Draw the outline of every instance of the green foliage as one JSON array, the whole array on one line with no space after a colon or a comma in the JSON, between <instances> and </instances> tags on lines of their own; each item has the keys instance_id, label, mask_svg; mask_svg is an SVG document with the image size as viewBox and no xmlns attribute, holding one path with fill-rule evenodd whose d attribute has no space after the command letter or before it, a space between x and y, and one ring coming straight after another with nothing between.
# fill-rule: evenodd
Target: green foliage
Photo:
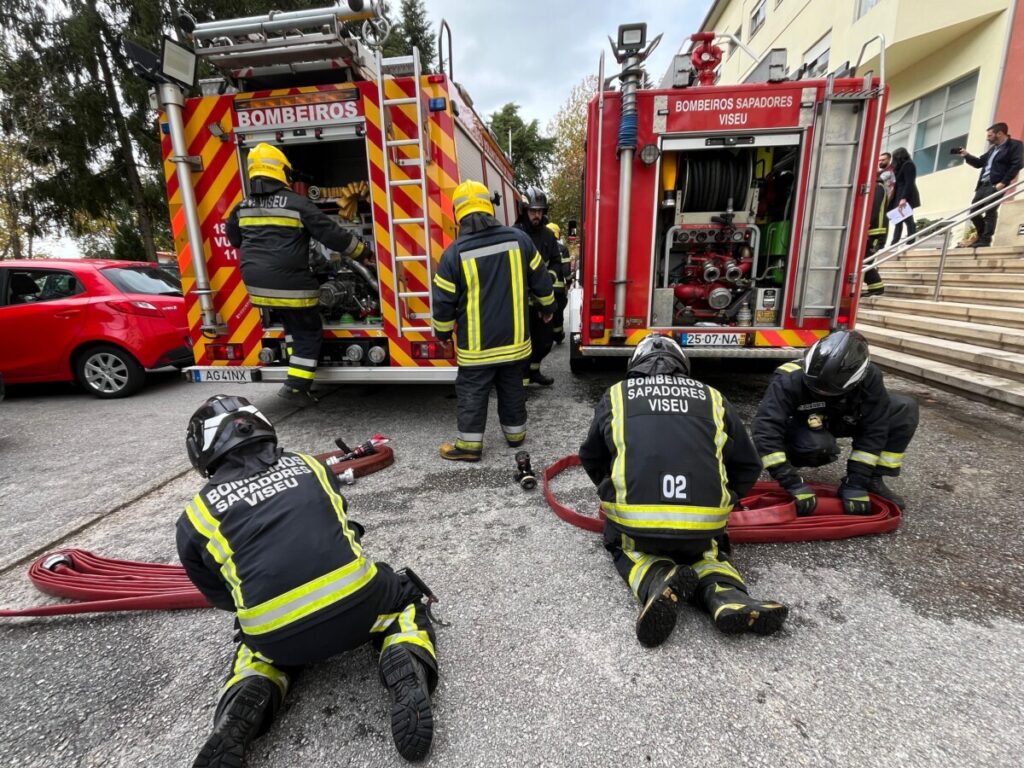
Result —
<instances>
[{"instance_id":1,"label":"green foliage","mask_svg":"<svg viewBox=\"0 0 1024 768\"><path fill-rule=\"evenodd\" d=\"M569 219L580 220L582 213L582 176L585 165L585 148L588 102L597 90L597 75L590 75L575 86L567 99L548 126L548 133L554 137L554 149L548 190L550 207L549 217L565 229Z\"/></svg>"},{"instance_id":2,"label":"green foliage","mask_svg":"<svg viewBox=\"0 0 1024 768\"><path fill-rule=\"evenodd\" d=\"M409 55L415 45L419 50L423 72L433 72L436 50L436 35L430 24L422 0L401 0L398 13L388 4L387 16L392 23L391 32L382 49L383 55L388 57Z\"/></svg>"},{"instance_id":3,"label":"green foliage","mask_svg":"<svg viewBox=\"0 0 1024 768\"><path fill-rule=\"evenodd\" d=\"M501 147L507 152L509 132L511 131L512 162L515 172L516 182L521 188L531 185L542 186L547 168L555 147L555 139L542 136L536 119L527 124L519 115L519 106L514 103L509 103L490 116L489 126Z\"/></svg>"}]
</instances>

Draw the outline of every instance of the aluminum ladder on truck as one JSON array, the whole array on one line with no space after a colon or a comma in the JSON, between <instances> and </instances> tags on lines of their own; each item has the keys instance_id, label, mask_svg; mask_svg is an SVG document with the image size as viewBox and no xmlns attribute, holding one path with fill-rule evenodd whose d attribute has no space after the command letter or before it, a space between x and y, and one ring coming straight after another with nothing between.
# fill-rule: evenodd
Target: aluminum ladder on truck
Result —
<instances>
[{"instance_id":1,"label":"aluminum ladder on truck","mask_svg":"<svg viewBox=\"0 0 1024 768\"><path fill-rule=\"evenodd\" d=\"M853 233L860 234L866 217L855 218L853 213L858 192L856 182L863 154L869 101L879 97L885 87L871 88L869 79L862 90L849 92L834 92L834 75L829 75L826 81L825 98L820 108L821 120L816 122L808 206L806 219L809 223L800 246L800 265L796 308L798 322L802 325L806 317L830 317L835 325L843 287L843 269Z\"/></svg>"},{"instance_id":2,"label":"aluminum ladder on truck","mask_svg":"<svg viewBox=\"0 0 1024 768\"><path fill-rule=\"evenodd\" d=\"M410 56L382 58L380 50L376 51L378 102L381 106L386 196L386 210L388 217L388 230L394 264L392 272L393 287L396 298L396 324L399 335L410 333L432 333L431 318L431 289L432 283L431 240L428 223L428 209L427 146L425 140L425 118L421 87L422 72L419 51L415 46ZM415 139L392 139L388 132L389 117L386 112L391 107L415 104ZM400 187L415 187L419 189L420 216L396 218L394 191ZM415 94L408 97L386 98L385 83L388 75L412 75L415 85ZM405 227L422 233L424 253L400 253L400 247L395 235L397 227ZM426 277L426 291L410 291L403 278L404 264L423 263ZM392 163L401 167L418 169L420 178L392 179ZM408 299L423 298L429 310L423 314L408 311ZM416 147L416 156L392 159L392 151L400 147ZM428 320L424 326L416 321Z\"/></svg>"}]
</instances>

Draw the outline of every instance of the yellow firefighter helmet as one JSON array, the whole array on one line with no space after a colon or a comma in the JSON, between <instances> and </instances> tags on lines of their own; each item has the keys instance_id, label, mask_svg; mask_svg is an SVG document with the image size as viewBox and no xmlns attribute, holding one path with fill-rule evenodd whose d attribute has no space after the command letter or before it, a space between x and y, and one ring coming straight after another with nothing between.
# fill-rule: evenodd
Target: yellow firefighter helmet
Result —
<instances>
[{"instance_id":1,"label":"yellow firefighter helmet","mask_svg":"<svg viewBox=\"0 0 1024 768\"><path fill-rule=\"evenodd\" d=\"M560 228L558 224L554 222L549 222L545 225L554 233L556 240L561 240Z\"/></svg>"},{"instance_id":2,"label":"yellow firefighter helmet","mask_svg":"<svg viewBox=\"0 0 1024 768\"><path fill-rule=\"evenodd\" d=\"M285 184L289 183L288 173L292 166L283 152L278 148L266 143L260 143L250 151L247 161L248 176L250 180L256 177L265 177L277 180Z\"/></svg>"},{"instance_id":3,"label":"yellow firefighter helmet","mask_svg":"<svg viewBox=\"0 0 1024 768\"><path fill-rule=\"evenodd\" d=\"M470 213L482 212L493 216L494 208L489 190L480 182L472 180L467 180L459 184L455 189L453 195L454 213L457 223Z\"/></svg>"}]
</instances>

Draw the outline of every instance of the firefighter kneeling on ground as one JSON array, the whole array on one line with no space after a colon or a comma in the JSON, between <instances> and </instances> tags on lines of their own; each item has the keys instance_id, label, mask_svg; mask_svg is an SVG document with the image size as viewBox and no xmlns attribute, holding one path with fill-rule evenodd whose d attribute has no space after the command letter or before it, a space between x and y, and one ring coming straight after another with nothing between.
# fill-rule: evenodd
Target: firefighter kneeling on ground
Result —
<instances>
[{"instance_id":1,"label":"firefighter kneeling on ground","mask_svg":"<svg viewBox=\"0 0 1024 768\"><path fill-rule=\"evenodd\" d=\"M232 210L226 222L226 233L230 241L240 252L241 273L252 304L262 309L274 310L281 319L285 332L288 365L287 380L277 394L303 407L317 402L310 391L314 380L321 346L323 325L319 307L319 284L310 270L310 238L314 239L341 255L358 259L371 254L369 246L319 209L311 200L290 190L291 163L279 148L261 142L250 151L247 160L247 171L250 184L249 195Z\"/></svg>"},{"instance_id":2,"label":"firefighter kneeling on ground","mask_svg":"<svg viewBox=\"0 0 1024 768\"><path fill-rule=\"evenodd\" d=\"M546 226L551 230L556 240L556 245L560 255L558 268L557 272L548 268L552 278L557 307L552 324L552 335L554 342L560 345L564 342L564 311L568 303L567 294L571 265L571 256L569 250L561 241L560 226L554 222L548 222Z\"/></svg>"},{"instance_id":3,"label":"firefighter kneeling on ground","mask_svg":"<svg viewBox=\"0 0 1024 768\"><path fill-rule=\"evenodd\" d=\"M727 633L753 632L769 636L781 627L789 611L783 604L750 599L743 579L727 558L730 549L725 530L733 506L752 487L762 468L756 451L736 411L719 391L689 377L690 363L675 340L653 333L639 343L629 363L626 380L610 387L597 406L588 436L579 451L581 463L597 487L605 517L604 540L618 571L643 606L636 624L637 639L649 648L665 642L676 624L678 604L691 599L706 609L718 629Z\"/></svg>"},{"instance_id":4,"label":"firefighter kneeling on ground","mask_svg":"<svg viewBox=\"0 0 1024 768\"><path fill-rule=\"evenodd\" d=\"M501 225L495 218L490 192L480 182L468 180L456 187L453 196L454 213L460 235L444 252L433 281L433 328L436 336L444 342L456 333L458 368L456 383L458 431L454 444L444 443L439 450L442 457L450 460L479 461L481 457L490 388L496 386L501 427L509 446L520 446L526 438L527 414L522 369L531 354L531 326L528 316L527 292L545 310L545 322L550 322L554 300L549 275L530 238L518 229Z\"/></svg>"},{"instance_id":5,"label":"firefighter kneeling on ground","mask_svg":"<svg viewBox=\"0 0 1024 768\"><path fill-rule=\"evenodd\" d=\"M777 369L760 404L752 425L752 434L766 470L794 497L798 516L810 515L818 504L816 495L795 469L801 467L816 467L831 463L841 455L835 437L853 437L846 475L838 489L846 514L871 515L870 493L878 494L904 509L905 500L886 486L883 477L900 475L904 453L916 430L919 418L917 402L911 396L887 393L881 371L869 359L868 343L858 331L837 331L813 344L802 360L785 363Z\"/></svg>"},{"instance_id":6,"label":"firefighter kneeling on ground","mask_svg":"<svg viewBox=\"0 0 1024 768\"><path fill-rule=\"evenodd\" d=\"M177 549L189 578L213 606L236 613L237 651L214 717L214 729L194 763L194 768L239 767L249 742L268 730L297 669L370 642L379 650L379 677L392 694L391 727L398 752L411 761L426 756L434 733L430 695L437 683L434 632L422 602L421 581L366 558L360 544L363 528L349 518L336 476L313 456L281 451L273 425L246 398L216 395L197 410L189 422L185 445L192 465L210 480L188 505L177 525Z\"/></svg>"}]
</instances>

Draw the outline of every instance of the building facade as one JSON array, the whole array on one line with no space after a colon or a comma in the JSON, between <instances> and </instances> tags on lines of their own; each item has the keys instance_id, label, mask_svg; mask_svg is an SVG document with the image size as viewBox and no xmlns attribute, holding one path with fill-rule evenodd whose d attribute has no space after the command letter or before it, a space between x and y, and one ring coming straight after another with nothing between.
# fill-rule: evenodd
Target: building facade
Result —
<instances>
[{"instance_id":1,"label":"building facade","mask_svg":"<svg viewBox=\"0 0 1024 768\"><path fill-rule=\"evenodd\" d=\"M727 45L719 73L720 83L764 81L765 57L772 49L785 49L790 76L818 77L855 66L864 53L858 74L879 70L879 41L873 39L882 34L886 42L885 77L890 88L883 148L886 152L905 146L916 163L922 203L918 218L936 218L958 211L970 202L979 172L951 151L961 146L977 156L986 150L985 129L996 120L1008 123L1012 137L1024 135L1024 8L1017 10L1017 0L774 0L714 0L700 30L735 35L757 58L737 45Z\"/></svg>"}]
</instances>

